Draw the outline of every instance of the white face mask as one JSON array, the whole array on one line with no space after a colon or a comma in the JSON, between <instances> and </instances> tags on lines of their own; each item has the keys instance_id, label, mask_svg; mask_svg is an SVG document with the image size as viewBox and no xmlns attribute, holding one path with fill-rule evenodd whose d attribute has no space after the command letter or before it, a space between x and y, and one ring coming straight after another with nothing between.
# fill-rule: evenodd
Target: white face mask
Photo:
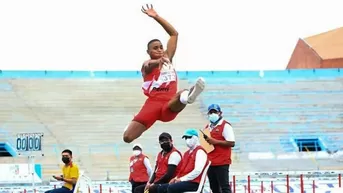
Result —
<instances>
[{"instance_id":1,"label":"white face mask","mask_svg":"<svg viewBox=\"0 0 343 193\"><path fill-rule=\"evenodd\" d=\"M187 147L191 149L192 149L197 145L198 139L196 136L191 136L193 137L185 140L186 142Z\"/></svg>"},{"instance_id":2,"label":"white face mask","mask_svg":"<svg viewBox=\"0 0 343 193\"><path fill-rule=\"evenodd\" d=\"M141 151L139 150L133 150L133 155L136 156L140 155L141 153Z\"/></svg>"},{"instance_id":3,"label":"white face mask","mask_svg":"<svg viewBox=\"0 0 343 193\"><path fill-rule=\"evenodd\" d=\"M214 123L218 121L220 117L219 116L219 115L215 113L212 113L208 115L208 118L211 123Z\"/></svg>"}]
</instances>

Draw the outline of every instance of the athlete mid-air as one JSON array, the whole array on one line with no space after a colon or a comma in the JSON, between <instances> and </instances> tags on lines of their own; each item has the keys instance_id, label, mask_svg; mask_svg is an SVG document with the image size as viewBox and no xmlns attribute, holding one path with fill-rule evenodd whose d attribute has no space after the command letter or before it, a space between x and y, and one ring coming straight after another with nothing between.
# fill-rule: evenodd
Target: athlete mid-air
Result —
<instances>
[{"instance_id":1,"label":"athlete mid-air","mask_svg":"<svg viewBox=\"0 0 343 193\"><path fill-rule=\"evenodd\" d=\"M178 38L178 33L171 24L157 14L152 5L146 5L146 7L142 7L142 12L151 17L161 25L170 36L170 38L167 44L167 49L165 50L160 40L156 39L149 41L147 48L147 52L150 56L151 59L143 63L141 70L144 81L142 87L144 93L148 98L139 112L125 129L123 136L123 140L128 143L129 143L138 138L158 120L164 122L169 122L175 119L178 114L185 108L187 104L192 104L204 89L205 83L203 78L198 78L195 85L188 90L184 90L177 92L177 84L178 78L172 61L176 51Z\"/></svg>"}]
</instances>

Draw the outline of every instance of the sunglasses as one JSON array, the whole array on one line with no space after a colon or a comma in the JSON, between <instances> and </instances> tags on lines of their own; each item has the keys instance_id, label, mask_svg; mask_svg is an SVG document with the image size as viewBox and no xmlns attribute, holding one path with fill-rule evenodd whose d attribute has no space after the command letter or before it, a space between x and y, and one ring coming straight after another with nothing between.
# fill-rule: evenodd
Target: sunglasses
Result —
<instances>
[{"instance_id":1,"label":"sunglasses","mask_svg":"<svg viewBox=\"0 0 343 193\"><path fill-rule=\"evenodd\" d=\"M191 136L184 136L181 138L187 139L191 139L193 137Z\"/></svg>"}]
</instances>

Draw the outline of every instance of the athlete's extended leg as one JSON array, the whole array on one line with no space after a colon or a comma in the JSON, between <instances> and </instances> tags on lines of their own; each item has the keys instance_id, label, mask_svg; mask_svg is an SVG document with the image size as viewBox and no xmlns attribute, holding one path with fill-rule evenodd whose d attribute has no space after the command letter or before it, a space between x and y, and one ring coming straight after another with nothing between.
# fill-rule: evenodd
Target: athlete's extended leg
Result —
<instances>
[{"instance_id":1,"label":"athlete's extended leg","mask_svg":"<svg viewBox=\"0 0 343 193\"><path fill-rule=\"evenodd\" d=\"M123 136L123 138L124 142L129 143L130 143L139 137L147 130L146 126L139 122L133 120L125 129Z\"/></svg>"},{"instance_id":2,"label":"athlete's extended leg","mask_svg":"<svg viewBox=\"0 0 343 193\"><path fill-rule=\"evenodd\" d=\"M124 142L129 143L138 138L158 120L160 116L161 109L163 106L161 103L157 102L150 102L146 101L146 102L143 106L140 111L134 118L131 122L125 129L123 136L123 138Z\"/></svg>"},{"instance_id":3,"label":"athlete's extended leg","mask_svg":"<svg viewBox=\"0 0 343 193\"><path fill-rule=\"evenodd\" d=\"M191 104L195 102L196 99L201 93L204 89L205 87L205 83L204 79L200 77L201 78L198 78L194 86L193 86L188 90L181 91L177 93L175 97L168 102L168 106L172 112L180 112L185 108L187 104Z\"/></svg>"}]
</instances>

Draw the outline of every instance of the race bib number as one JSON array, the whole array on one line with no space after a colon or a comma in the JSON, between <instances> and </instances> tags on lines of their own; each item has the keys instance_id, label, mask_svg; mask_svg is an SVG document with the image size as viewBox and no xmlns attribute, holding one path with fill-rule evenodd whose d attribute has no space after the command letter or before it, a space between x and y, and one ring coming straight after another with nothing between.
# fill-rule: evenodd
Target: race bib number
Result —
<instances>
[{"instance_id":1,"label":"race bib number","mask_svg":"<svg viewBox=\"0 0 343 193\"><path fill-rule=\"evenodd\" d=\"M171 81L176 81L176 75L174 70L169 71L161 72L160 76L160 80L164 83L173 82Z\"/></svg>"}]
</instances>

